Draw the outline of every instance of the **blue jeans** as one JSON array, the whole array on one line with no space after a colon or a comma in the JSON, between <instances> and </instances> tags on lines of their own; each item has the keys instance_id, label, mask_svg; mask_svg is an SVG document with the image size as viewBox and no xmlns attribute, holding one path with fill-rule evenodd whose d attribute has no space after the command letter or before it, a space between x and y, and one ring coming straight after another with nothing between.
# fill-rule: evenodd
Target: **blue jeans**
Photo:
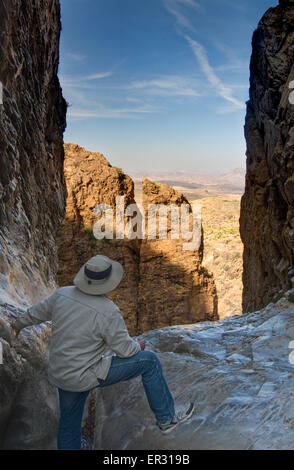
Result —
<instances>
[{"instance_id":1,"label":"blue jeans","mask_svg":"<svg viewBox=\"0 0 294 470\"><path fill-rule=\"evenodd\" d=\"M151 351L141 351L131 357L123 359L113 355L110 368L106 380L98 379L98 388L106 387L120 382L129 380L140 375L142 376L142 381L149 405L155 416L157 422L165 422L171 419L174 414L174 401L164 377L160 362L156 354ZM81 443L81 427L84 405L90 390L82 392L69 392L58 388L59 395L60 413L57 444L59 449L80 449Z\"/></svg>"}]
</instances>

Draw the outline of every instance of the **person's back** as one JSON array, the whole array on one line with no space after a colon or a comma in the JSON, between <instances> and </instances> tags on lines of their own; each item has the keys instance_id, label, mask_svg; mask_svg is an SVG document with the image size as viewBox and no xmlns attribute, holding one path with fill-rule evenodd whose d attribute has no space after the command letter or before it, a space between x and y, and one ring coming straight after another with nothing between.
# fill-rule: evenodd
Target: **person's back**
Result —
<instances>
[{"instance_id":1,"label":"person's back","mask_svg":"<svg viewBox=\"0 0 294 470\"><path fill-rule=\"evenodd\" d=\"M159 358L151 351L145 351L145 341L136 341L129 336L120 310L105 294L116 288L120 282L123 274L123 269L120 263L99 254L89 260L80 270L74 280L74 286L63 287L58 289L49 297L28 309L26 313L15 321L13 325L17 335L22 328L50 320L52 321L52 332L49 349L48 379L58 388L60 409L58 436L58 449L81 449L81 426L84 404L91 389L104 387L142 375L143 384L150 408L155 415L157 424L163 433L169 432L192 415L194 407L192 403L183 415L175 414L174 401L165 380ZM103 356L109 347L115 355Z\"/></svg>"},{"instance_id":2,"label":"person's back","mask_svg":"<svg viewBox=\"0 0 294 470\"><path fill-rule=\"evenodd\" d=\"M57 386L66 390L83 391L96 386L98 378L105 379L111 362L111 357L103 358L103 354L109 349L103 337L108 324L115 321L120 313L115 304L104 295L94 296L84 293L74 286L59 288L52 297L52 334L49 349L49 380ZM136 343L136 349L132 348L131 353L140 351Z\"/></svg>"}]
</instances>

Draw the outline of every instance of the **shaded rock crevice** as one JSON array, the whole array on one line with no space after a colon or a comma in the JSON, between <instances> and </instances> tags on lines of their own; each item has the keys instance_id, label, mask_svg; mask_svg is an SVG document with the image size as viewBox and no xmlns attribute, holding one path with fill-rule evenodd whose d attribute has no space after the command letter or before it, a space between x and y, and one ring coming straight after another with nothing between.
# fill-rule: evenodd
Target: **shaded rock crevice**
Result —
<instances>
[{"instance_id":1,"label":"shaded rock crevice","mask_svg":"<svg viewBox=\"0 0 294 470\"><path fill-rule=\"evenodd\" d=\"M44 325L24 330L17 341L10 327L11 320L24 313L21 309L5 304L0 307L0 339L3 356L3 363L0 367L1 379L0 408L0 448L5 449L56 449L56 437L58 418L58 401L55 387L48 383L47 374L47 356L46 349L50 336L50 326Z\"/></svg>"}]
</instances>

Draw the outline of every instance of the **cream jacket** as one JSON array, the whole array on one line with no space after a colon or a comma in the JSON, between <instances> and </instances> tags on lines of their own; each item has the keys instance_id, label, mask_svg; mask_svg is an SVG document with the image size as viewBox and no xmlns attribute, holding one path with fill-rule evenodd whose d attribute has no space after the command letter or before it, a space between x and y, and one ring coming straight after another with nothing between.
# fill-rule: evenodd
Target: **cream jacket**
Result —
<instances>
[{"instance_id":1,"label":"cream jacket","mask_svg":"<svg viewBox=\"0 0 294 470\"><path fill-rule=\"evenodd\" d=\"M128 333L121 313L117 306L104 295L97 296L85 294L73 286L58 288L50 297L49 297L28 309L25 314L18 318L15 323L15 327L19 329L47 321L52 321L52 332L49 347L49 355L48 378L53 385L68 391L84 391L96 387L98 378L105 379L110 368L112 355L104 356L109 347L118 357L125 358L131 357L141 350L139 343L131 338Z\"/></svg>"}]
</instances>

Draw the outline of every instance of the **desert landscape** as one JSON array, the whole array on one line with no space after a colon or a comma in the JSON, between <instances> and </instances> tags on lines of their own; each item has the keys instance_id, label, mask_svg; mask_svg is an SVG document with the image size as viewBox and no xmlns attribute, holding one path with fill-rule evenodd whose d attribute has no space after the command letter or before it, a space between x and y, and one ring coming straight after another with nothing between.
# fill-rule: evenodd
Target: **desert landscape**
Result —
<instances>
[{"instance_id":1,"label":"desert landscape","mask_svg":"<svg viewBox=\"0 0 294 470\"><path fill-rule=\"evenodd\" d=\"M195 203L201 206L204 242L203 265L207 270L213 274L216 286L218 299L218 314L220 319L239 314L242 310L242 273L243 245L240 238L239 225L241 199L245 185L245 170L237 168L225 174L190 174L183 172L154 172L150 173L146 172L146 176L159 183L165 183L184 194L190 203ZM142 190L141 181L142 175L138 172L129 172L135 183L135 200L140 203L142 199Z\"/></svg>"}]
</instances>

